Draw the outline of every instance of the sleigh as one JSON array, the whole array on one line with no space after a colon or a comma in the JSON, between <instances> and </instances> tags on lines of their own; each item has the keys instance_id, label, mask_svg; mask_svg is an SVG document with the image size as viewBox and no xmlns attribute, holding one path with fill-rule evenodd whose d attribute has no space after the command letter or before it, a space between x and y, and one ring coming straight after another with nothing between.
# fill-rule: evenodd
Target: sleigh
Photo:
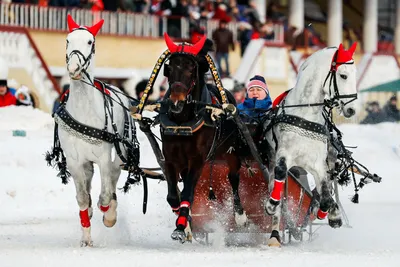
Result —
<instances>
[{"instance_id":1,"label":"sleigh","mask_svg":"<svg viewBox=\"0 0 400 267\"><path fill-rule=\"evenodd\" d=\"M194 200L192 208L192 230L194 238L201 243L209 243L209 234L218 232L222 232L230 234L245 233L256 234L264 234L271 233L271 229L272 217L265 213L263 201L269 194L268 187L268 182L264 178L255 161L248 162L248 166L240 168L240 179L239 192L243 207L249 220L249 224L243 227L237 227L232 209L233 202L232 195L232 191L227 177L228 173L228 169L223 161L215 161L207 163L202 172L201 178L196 186ZM284 188L283 197L283 209L281 213L282 218L280 226L280 230L283 234L283 242L290 242L293 236L296 240L303 240L303 232L307 229L316 218L310 213L310 209L312 198L312 193L309 187L307 179L307 173L301 168L295 167L289 170L289 174ZM209 199L210 179L210 173L212 173L211 182L215 195L215 199ZM286 241L286 234L288 234L288 238ZM254 171L249 171L249 167ZM307 231L311 231L310 227Z\"/></svg>"}]
</instances>

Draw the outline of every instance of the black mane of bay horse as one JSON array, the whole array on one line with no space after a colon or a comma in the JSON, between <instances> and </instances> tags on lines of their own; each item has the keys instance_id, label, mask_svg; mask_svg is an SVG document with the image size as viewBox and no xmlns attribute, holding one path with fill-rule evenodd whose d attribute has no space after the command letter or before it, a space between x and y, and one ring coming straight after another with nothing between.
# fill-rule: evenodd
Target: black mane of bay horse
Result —
<instances>
[{"instance_id":1,"label":"black mane of bay horse","mask_svg":"<svg viewBox=\"0 0 400 267\"><path fill-rule=\"evenodd\" d=\"M228 178L232 186L234 199L234 206L235 218L239 216L238 220L246 224L247 218L240 201L238 190L239 184L239 170L242 162L234 149L240 141L236 124L232 121L222 119L219 133L216 127L204 125L189 136L173 135L166 135L161 127L162 148L165 159L165 174L168 186L167 200L172 209L178 216L175 229L171 236L175 240L185 241L186 235L184 230L188 223L190 206L193 202L195 187L200 177L210 151L213 147L214 135L218 134L219 138L216 142L215 159L223 158L227 163L229 170ZM201 101L202 94L211 92L222 102L217 88L206 84L205 75L209 69L209 65L205 57L212 47L212 41L207 39L201 51L196 55L181 53L172 53L169 59L169 65L165 65L165 74L168 78L169 89L164 98L164 109L167 113L169 119L178 125L192 121L198 116L210 116L205 111L201 112L200 107L191 100ZM235 103L233 96L225 90L229 103ZM183 182L183 190L179 195L178 182L181 178Z\"/></svg>"}]
</instances>

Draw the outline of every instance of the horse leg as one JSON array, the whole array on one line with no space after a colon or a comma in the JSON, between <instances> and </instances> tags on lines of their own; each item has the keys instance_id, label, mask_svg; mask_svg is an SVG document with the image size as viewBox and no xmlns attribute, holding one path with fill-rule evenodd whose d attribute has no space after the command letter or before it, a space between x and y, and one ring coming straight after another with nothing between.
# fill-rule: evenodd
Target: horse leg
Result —
<instances>
[{"instance_id":1,"label":"horse leg","mask_svg":"<svg viewBox=\"0 0 400 267\"><path fill-rule=\"evenodd\" d=\"M167 197L167 201L169 204L174 214L179 215L180 200L178 184L179 177L177 172L173 164L168 163L166 164L165 165L165 174L167 178L168 192Z\"/></svg>"},{"instance_id":2,"label":"horse leg","mask_svg":"<svg viewBox=\"0 0 400 267\"><path fill-rule=\"evenodd\" d=\"M91 219L93 215L92 201L90 191L91 193L91 184L94 173L94 170L93 163L89 162L85 164L84 165L84 170L86 178L86 189L88 193L89 197L89 209L88 207L89 218Z\"/></svg>"},{"instance_id":3,"label":"horse leg","mask_svg":"<svg viewBox=\"0 0 400 267\"><path fill-rule=\"evenodd\" d=\"M285 181L287 177L288 166L291 166L291 164L287 164L287 158L284 157L280 157L277 164L274 169L274 173L275 177L272 191L268 200L266 200L264 204L266 213L271 216L275 214L278 206L280 204L281 194L283 187Z\"/></svg>"},{"instance_id":4,"label":"horse leg","mask_svg":"<svg viewBox=\"0 0 400 267\"><path fill-rule=\"evenodd\" d=\"M240 200L239 191L239 187L240 177L239 172L241 165L240 160L236 155L230 154L226 154L225 158L227 162L229 169L228 179L232 187L234 200L234 205L235 221L238 226L244 226L248 223L247 217Z\"/></svg>"},{"instance_id":5,"label":"horse leg","mask_svg":"<svg viewBox=\"0 0 400 267\"><path fill-rule=\"evenodd\" d=\"M76 189L76 199L80 209L79 215L82 228L81 246L92 246L93 242L91 238L91 231L90 214L89 210L91 205L91 200L88 189L90 189L91 176L86 176L91 173L89 168L85 168L85 164L78 165L74 161L73 164L68 164L69 170L73 178Z\"/></svg>"},{"instance_id":6,"label":"horse leg","mask_svg":"<svg viewBox=\"0 0 400 267\"><path fill-rule=\"evenodd\" d=\"M333 228L339 228L342 226L342 222L341 213L338 205L334 200L332 197L331 193L332 189L331 184L326 181L322 181L322 197L319 211L326 210L326 207L328 207L328 221L329 225Z\"/></svg>"},{"instance_id":7,"label":"horse leg","mask_svg":"<svg viewBox=\"0 0 400 267\"><path fill-rule=\"evenodd\" d=\"M272 215L272 220L271 233L270 237L267 242L268 246L273 247L281 247L280 230L281 209L281 203L279 203L276 209L276 211L274 215Z\"/></svg>"},{"instance_id":8,"label":"horse leg","mask_svg":"<svg viewBox=\"0 0 400 267\"><path fill-rule=\"evenodd\" d=\"M181 174L183 181L184 186L181 194L181 201L179 209L179 213L178 217L176 221L176 229L172 232L171 239L178 240L182 243L187 241L192 242L192 234L190 224L191 217L190 216L191 212L190 209L194 199L194 190L198 180L200 177L202 169L204 164L202 160L193 160L189 170Z\"/></svg>"},{"instance_id":9,"label":"horse leg","mask_svg":"<svg viewBox=\"0 0 400 267\"><path fill-rule=\"evenodd\" d=\"M116 185L119 177L120 171L115 171L115 168L107 162L103 162L98 166L100 167L101 183L101 192L99 197L98 206L100 210L104 213L103 218L103 224L107 227L113 227L117 220L117 214L116 210L117 208Z\"/></svg>"},{"instance_id":10,"label":"horse leg","mask_svg":"<svg viewBox=\"0 0 400 267\"><path fill-rule=\"evenodd\" d=\"M271 233L270 237L268 241L268 246L279 247L281 246L280 231L281 209L281 195L283 188L284 183L287 177L287 172L290 167L292 167L292 163L290 158L281 156L278 161L274 169L274 174L275 178L271 182L269 186L270 190L272 187L271 193L269 198L265 204L265 210L267 214L272 216L272 222ZM273 181L273 187L271 185Z\"/></svg>"}]
</instances>

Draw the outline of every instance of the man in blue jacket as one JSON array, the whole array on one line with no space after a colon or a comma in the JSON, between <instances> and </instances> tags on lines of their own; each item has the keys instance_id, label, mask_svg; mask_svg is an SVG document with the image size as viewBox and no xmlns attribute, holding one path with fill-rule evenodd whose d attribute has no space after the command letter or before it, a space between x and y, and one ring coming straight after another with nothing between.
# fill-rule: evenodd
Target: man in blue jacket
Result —
<instances>
[{"instance_id":1,"label":"man in blue jacket","mask_svg":"<svg viewBox=\"0 0 400 267\"><path fill-rule=\"evenodd\" d=\"M240 111L241 114L246 114L250 119L254 118L254 119L258 118L262 114L272 107L272 102L267 85L265 79L261 76L257 75L250 79L250 81L247 85L247 95L243 103L239 104L237 107Z\"/></svg>"}]
</instances>

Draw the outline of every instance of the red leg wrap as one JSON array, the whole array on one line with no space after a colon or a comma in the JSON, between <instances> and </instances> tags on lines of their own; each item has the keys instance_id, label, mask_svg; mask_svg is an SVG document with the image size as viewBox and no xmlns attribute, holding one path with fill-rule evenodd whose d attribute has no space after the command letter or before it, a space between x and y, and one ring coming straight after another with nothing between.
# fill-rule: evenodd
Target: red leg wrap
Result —
<instances>
[{"instance_id":1,"label":"red leg wrap","mask_svg":"<svg viewBox=\"0 0 400 267\"><path fill-rule=\"evenodd\" d=\"M88 209L82 211L80 211L79 216L80 214L81 223L82 227L87 228L91 226L90 222Z\"/></svg>"},{"instance_id":2,"label":"red leg wrap","mask_svg":"<svg viewBox=\"0 0 400 267\"><path fill-rule=\"evenodd\" d=\"M180 216L177 218L176 225L176 226L181 225L183 225L186 229L187 223L187 218L184 216Z\"/></svg>"},{"instance_id":3,"label":"red leg wrap","mask_svg":"<svg viewBox=\"0 0 400 267\"><path fill-rule=\"evenodd\" d=\"M320 209L319 209L317 213L317 218L321 220L325 219L328 214L328 212L325 212Z\"/></svg>"},{"instance_id":4,"label":"red leg wrap","mask_svg":"<svg viewBox=\"0 0 400 267\"><path fill-rule=\"evenodd\" d=\"M271 198L276 201L280 201L281 197L281 193L283 188L284 182L285 181L280 181L275 179L274 181L274 185L273 190L271 194Z\"/></svg>"},{"instance_id":5,"label":"red leg wrap","mask_svg":"<svg viewBox=\"0 0 400 267\"><path fill-rule=\"evenodd\" d=\"M108 205L109 206L104 206L100 205L100 210L105 213L106 212L109 210L110 206Z\"/></svg>"}]
</instances>

